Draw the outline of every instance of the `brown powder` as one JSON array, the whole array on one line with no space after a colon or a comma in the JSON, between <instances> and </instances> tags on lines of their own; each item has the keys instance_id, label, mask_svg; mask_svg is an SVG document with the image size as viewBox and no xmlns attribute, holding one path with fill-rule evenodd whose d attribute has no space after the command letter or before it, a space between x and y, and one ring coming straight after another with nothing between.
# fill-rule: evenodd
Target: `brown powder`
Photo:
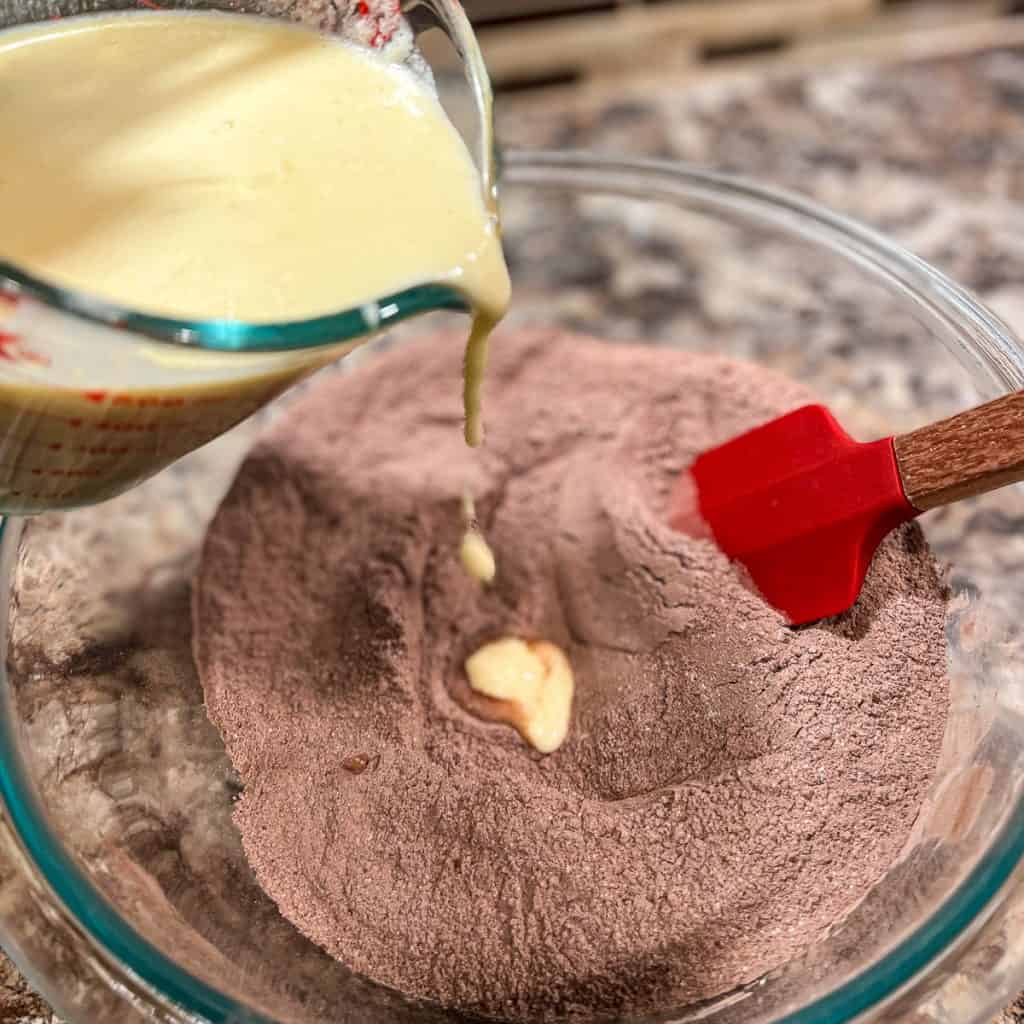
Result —
<instances>
[{"instance_id":1,"label":"brown powder","mask_svg":"<svg viewBox=\"0 0 1024 1024\"><path fill-rule=\"evenodd\" d=\"M665 350L616 346L545 330L497 336L487 395L488 442L481 454L466 450L459 431L459 338L437 335L381 357L364 371L330 378L304 396L253 451L209 530L196 591L196 654L210 713L246 786L235 817L259 882L297 928L372 979L445 1004L514 1020L635 1011L705 999L756 978L814 942L884 874L904 843L936 763L947 708L941 581L916 527L906 527L882 545L858 607L839 619L794 631L749 591L711 543L674 534L663 522L671 482L697 451L807 400L799 385L754 366ZM569 739L549 758L533 754L510 728L482 723L462 709L463 661L479 644L506 634L550 640L569 652L578 685ZM468 482L500 569L493 587L481 590L459 565L460 498Z\"/></svg>"}]
</instances>

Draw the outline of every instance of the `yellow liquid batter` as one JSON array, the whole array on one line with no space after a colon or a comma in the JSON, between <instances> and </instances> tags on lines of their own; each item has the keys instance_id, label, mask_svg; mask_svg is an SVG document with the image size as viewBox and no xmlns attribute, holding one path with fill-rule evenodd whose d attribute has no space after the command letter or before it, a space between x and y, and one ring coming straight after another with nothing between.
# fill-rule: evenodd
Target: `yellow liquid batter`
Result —
<instances>
[{"instance_id":1,"label":"yellow liquid batter","mask_svg":"<svg viewBox=\"0 0 1024 1024\"><path fill-rule=\"evenodd\" d=\"M49 281L142 312L192 319L227 318L259 323L307 319L355 307L419 283L444 282L463 292L475 312L466 383L467 441L479 442L479 390L489 330L508 306L509 284L495 218L464 144L429 88L410 72L365 51L288 24L216 13L143 12L90 16L20 28L0 33L0 138L6 140L0 178L0 258ZM167 392L156 389L90 398L87 392L0 383L0 434L21 434L29 448L63 444L68 422L133 435L134 424L147 432L161 464L180 454L183 405L192 439L214 437L212 411L231 403L234 384L194 382ZM97 497L116 465L105 438L93 433L65 470L62 497ZM32 459L0 450L0 498L15 492ZM255 374L248 405L285 386L290 375ZM135 476L151 466L139 455ZM70 471L94 473L70 483Z\"/></svg>"}]
</instances>

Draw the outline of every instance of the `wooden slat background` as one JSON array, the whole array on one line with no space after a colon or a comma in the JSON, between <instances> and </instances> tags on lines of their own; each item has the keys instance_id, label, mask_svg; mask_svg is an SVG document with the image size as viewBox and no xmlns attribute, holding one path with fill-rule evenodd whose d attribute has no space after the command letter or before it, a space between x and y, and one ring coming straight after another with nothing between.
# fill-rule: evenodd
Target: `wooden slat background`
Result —
<instances>
[{"instance_id":1,"label":"wooden slat background","mask_svg":"<svg viewBox=\"0 0 1024 1024\"><path fill-rule=\"evenodd\" d=\"M1017 0L683 0L466 0L466 8L477 27L492 77L498 91L537 89L611 79L642 69L646 74L697 68L720 61L838 43L864 46L905 32L936 27L968 29L984 21L1019 13L1024 4Z\"/></svg>"}]
</instances>

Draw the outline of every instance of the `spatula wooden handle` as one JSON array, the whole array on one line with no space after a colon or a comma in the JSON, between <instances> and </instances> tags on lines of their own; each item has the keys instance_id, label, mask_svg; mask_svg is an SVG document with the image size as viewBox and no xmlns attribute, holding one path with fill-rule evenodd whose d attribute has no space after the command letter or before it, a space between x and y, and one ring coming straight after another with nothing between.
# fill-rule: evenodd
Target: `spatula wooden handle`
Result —
<instances>
[{"instance_id":1,"label":"spatula wooden handle","mask_svg":"<svg viewBox=\"0 0 1024 1024\"><path fill-rule=\"evenodd\" d=\"M894 450L905 493L912 505L922 511L986 492L1007 484L1024 480L1024 390L998 398L986 404L894 439Z\"/></svg>"}]
</instances>

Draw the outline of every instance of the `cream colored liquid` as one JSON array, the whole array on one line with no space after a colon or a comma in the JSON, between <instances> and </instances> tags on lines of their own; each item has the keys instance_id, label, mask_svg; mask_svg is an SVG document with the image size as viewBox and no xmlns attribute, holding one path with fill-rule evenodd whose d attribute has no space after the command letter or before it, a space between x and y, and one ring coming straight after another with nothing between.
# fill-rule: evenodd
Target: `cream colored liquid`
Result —
<instances>
[{"instance_id":1,"label":"cream colored liquid","mask_svg":"<svg viewBox=\"0 0 1024 1024\"><path fill-rule=\"evenodd\" d=\"M0 139L5 140L0 179L0 258L57 284L145 312L194 319L227 318L259 323L305 319L353 308L419 283L445 282L462 291L475 311L475 327L467 354L466 440L479 442L479 390L489 330L508 306L509 284L495 220L465 146L430 90L410 73L353 47L283 23L211 13L143 12L49 22L0 34ZM213 435L214 419L204 409L230 400L231 386L199 383L166 390L124 391L95 402L74 391L27 383L0 388L0 431L27 424L22 410L35 406L29 439L37 446L60 444L68 422L139 424L164 441L164 455L178 456L181 398L193 436ZM67 486L87 491L114 463L99 443L85 446L85 469L98 475ZM261 376L248 402L286 386L288 374Z\"/></svg>"}]
</instances>

